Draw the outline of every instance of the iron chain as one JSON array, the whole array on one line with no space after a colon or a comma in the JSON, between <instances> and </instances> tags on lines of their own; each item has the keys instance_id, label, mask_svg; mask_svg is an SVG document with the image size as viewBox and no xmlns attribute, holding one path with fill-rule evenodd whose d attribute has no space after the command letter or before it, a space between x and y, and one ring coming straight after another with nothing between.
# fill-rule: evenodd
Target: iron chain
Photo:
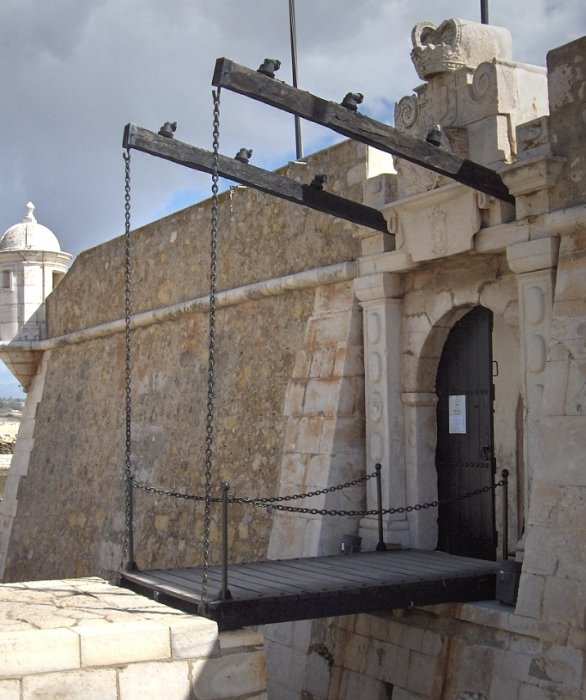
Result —
<instances>
[{"instance_id":1,"label":"iron chain","mask_svg":"<svg viewBox=\"0 0 586 700\"><path fill-rule=\"evenodd\" d=\"M132 308L131 285L131 199L130 148L123 154L125 165L125 180L124 195L125 223L124 244L125 256L124 279L125 314L125 481L126 485L125 502L125 528L123 548L123 556L127 565L131 565L134 557L133 548L133 493L134 479L131 463L131 446L132 442L131 423L132 410L131 369L131 322Z\"/></svg>"},{"instance_id":2,"label":"iron chain","mask_svg":"<svg viewBox=\"0 0 586 700\"><path fill-rule=\"evenodd\" d=\"M209 565L210 532L211 512L211 480L213 457L215 367L215 333L216 311L217 263L217 242L219 223L218 193L219 189L219 137L220 115L220 87L212 92L213 98L213 140L212 189L210 255L209 328L208 370L205 457L205 501L204 520L202 589L201 604L204 608L207 603L207 588Z\"/></svg>"},{"instance_id":3,"label":"iron chain","mask_svg":"<svg viewBox=\"0 0 586 700\"><path fill-rule=\"evenodd\" d=\"M288 496L269 498L246 498L232 495L228 497L229 502L234 504L251 505L269 510L315 515L329 516L356 517L376 516L380 513L377 509L363 510L352 510L322 509L281 505L282 501L307 498L343 489L366 481L374 477L374 473L349 482L317 491ZM504 485L505 481L501 480L494 484L468 492L452 498L446 498L424 503L382 510L383 515L401 514L430 509L464 500L496 489ZM133 481L133 487L147 492L179 499L217 503L221 502L221 497L203 496L171 491Z\"/></svg>"},{"instance_id":4,"label":"iron chain","mask_svg":"<svg viewBox=\"0 0 586 700\"><path fill-rule=\"evenodd\" d=\"M370 479L375 477L376 473L372 473L356 479L337 485L325 488L317 491L285 496L251 498L232 496L228 497L229 502L242 504L259 505L264 504L268 507L277 502L303 499L334 492L365 482ZM148 493L167 496L183 500L205 501L207 496L190 494L175 491L167 490L143 483L134 481L133 487ZM210 494L210 502L219 502L223 499L219 497L212 497Z\"/></svg>"}]
</instances>

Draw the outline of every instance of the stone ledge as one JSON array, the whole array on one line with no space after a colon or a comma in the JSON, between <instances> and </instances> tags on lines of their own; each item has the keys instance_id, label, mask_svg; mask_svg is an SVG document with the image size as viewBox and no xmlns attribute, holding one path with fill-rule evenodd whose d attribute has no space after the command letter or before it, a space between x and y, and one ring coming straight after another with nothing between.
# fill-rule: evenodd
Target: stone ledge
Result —
<instances>
[{"instance_id":1,"label":"stone ledge","mask_svg":"<svg viewBox=\"0 0 586 700\"><path fill-rule=\"evenodd\" d=\"M539 620L515 614L514 609L494 601L487 601L479 603L464 603L459 605L455 617L460 620L484 627L488 627L512 634L521 635L554 642L563 642L567 637L567 627L560 624L544 623Z\"/></svg>"},{"instance_id":2,"label":"stone ledge","mask_svg":"<svg viewBox=\"0 0 586 700\"><path fill-rule=\"evenodd\" d=\"M201 700L234 700L267 697L262 634L246 630L218 634L217 623L178 611L97 578L29 582L0 585L0 698L8 700L36 700L61 696L77 700L158 700L163 697L175 698L196 696Z\"/></svg>"}]
</instances>

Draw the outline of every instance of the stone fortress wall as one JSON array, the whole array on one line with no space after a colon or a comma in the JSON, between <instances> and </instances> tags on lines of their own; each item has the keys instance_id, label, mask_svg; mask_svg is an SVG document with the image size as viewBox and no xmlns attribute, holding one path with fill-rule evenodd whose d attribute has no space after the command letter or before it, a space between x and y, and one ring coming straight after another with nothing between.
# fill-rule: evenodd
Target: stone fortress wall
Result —
<instances>
[{"instance_id":1,"label":"stone fortress wall","mask_svg":"<svg viewBox=\"0 0 586 700\"><path fill-rule=\"evenodd\" d=\"M66 339L62 345L47 351L29 394L29 412L38 393L33 436L20 439L8 495L18 493L10 508L4 503L4 528L11 528L10 547L5 560L5 581L96 574L112 579L121 563L124 522L124 419L123 334L108 327L123 316L123 239L117 239L81 254L45 307L51 336ZM288 381L294 372L297 350L315 344L306 336L309 319L327 317L337 294L320 290L346 288L354 273L358 245L343 224L241 187L220 195L218 290L228 290L218 301L217 324L215 483L228 479L235 493L246 496L274 495L278 491L280 459L285 436L284 402ZM133 447L137 478L174 491L202 494L206 411L210 202L204 202L132 233L133 311L147 321L133 333ZM189 565L200 561L201 515L196 504L136 493L136 559L139 566ZM315 173L331 173L327 186L359 199L368 166L368 148L348 142L312 157L308 165L290 165L291 176L311 180ZM239 559L266 557L272 517L264 510L234 506L231 552ZM70 343L75 335L93 328L89 341ZM216 512L212 532L213 547L218 545ZM194 299L193 311L177 312L177 306L187 306Z\"/></svg>"},{"instance_id":2,"label":"stone fortress wall","mask_svg":"<svg viewBox=\"0 0 586 700\"><path fill-rule=\"evenodd\" d=\"M414 30L414 61L424 84L398 105L397 127L423 136L438 121L443 127L442 146L500 170L515 200L515 209L398 160L396 173L370 177L368 149L347 142L311 157L309 166L290 165L293 174L308 182L315 172L328 172L328 189L380 206L394 236L368 233L239 187L223 195L220 288L229 288L219 310L217 462L236 491L292 493L359 477L376 460L385 465L385 507L432 500L437 494L435 381L442 348L451 328L470 309L481 304L494 313L493 350L504 372L496 387L495 448L500 464L512 470L510 553L523 566L516 607L488 602L289 623L265 628L269 698L350 700L579 700L586 693L586 586L584 431L586 188L586 150L584 139L586 38L552 51L545 70L514 63L506 32L450 19L438 27L423 23ZM49 336L30 394L0 516L5 580L114 574L122 558L123 506L123 445L122 241L116 240L82 254L47 304ZM138 476L185 492L201 487L201 472L190 466L204 448L206 250L203 241L210 217L208 201L134 232L135 308L143 320L135 335L134 433ZM305 556L337 552L346 524L309 515L244 513L231 535L232 558ZM140 567L196 562L200 523L189 506L138 495L136 556ZM434 548L438 530L434 516L419 512L385 519L385 540L411 547ZM372 520L351 523L367 547L374 539ZM357 488L346 496L353 505L373 504L374 493Z\"/></svg>"}]
</instances>

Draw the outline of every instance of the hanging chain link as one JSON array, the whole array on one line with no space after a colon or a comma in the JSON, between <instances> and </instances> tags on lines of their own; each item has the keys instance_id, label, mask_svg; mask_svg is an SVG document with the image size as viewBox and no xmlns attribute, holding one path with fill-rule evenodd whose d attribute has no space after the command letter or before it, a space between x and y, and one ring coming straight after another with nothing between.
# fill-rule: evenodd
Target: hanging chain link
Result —
<instances>
[{"instance_id":1,"label":"hanging chain link","mask_svg":"<svg viewBox=\"0 0 586 700\"><path fill-rule=\"evenodd\" d=\"M315 491L284 496L266 497L239 497L231 495L228 498L229 502L244 504L258 505L265 504L270 505L277 502L281 502L304 499L335 492L363 483L375 477L377 472L340 484ZM185 500L204 501L206 495L197 495L163 489L143 482L133 481L134 488L150 493L172 497ZM210 497L211 502L222 502L222 497Z\"/></svg>"},{"instance_id":2,"label":"hanging chain link","mask_svg":"<svg viewBox=\"0 0 586 700\"><path fill-rule=\"evenodd\" d=\"M131 321L132 309L131 286L131 197L130 148L123 155L125 163L125 186L124 190L125 228L124 238L125 258L125 281L125 374L125 481L126 485L125 504L125 529L123 549L124 560L127 566L132 566L134 558L133 545L133 496L134 476L132 472L131 461L132 437L131 430L132 408L131 373Z\"/></svg>"},{"instance_id":3,"label":"hanging chain link","mask_svg":"<svg viewBox=\"0 0 586 700\"><path fill-rule=\"evenodd\" d=\"M229 502L234 504L251 505L271 511L275 510L283 512L328 516L355 517L376 516L380 513L377 509L361 510L322 509L281 505L282 502L307 498L330 493L359 484L375 477L376 473L372 473L358 479L317 491L299 494L269 498L249 498L232 495L228 497ZM382 515L388 515L410 513L450 504L493 491L505 484L506 480L502 479L496 483L450 498L446 498L428 502L400 507L382 509ZM133 487L149 493L185 500L204 501L209 504L221 502L223 498L190 494L163 489L139 482L133 481Z\"/></svg>"},{"instance_id":4,"label":"hanging chain link","mask_svg":"<svg viewBox=\"0 0 586 700\"><path fill-rule=\"evenodd\" d=\"M205 506L204 511L203 562L201 607L205 608L207 601L207 590L209 562L211 508L211 481L213 457L214 417L215 363L216 288L217 284L217 242L219 223L218 193L219 189L219 137L220 115L220 87L212 92L213 98L213 153L212 176L212 196L210 250L209 326L208 371L205 458Z\"/></svg>"}]
</instances>

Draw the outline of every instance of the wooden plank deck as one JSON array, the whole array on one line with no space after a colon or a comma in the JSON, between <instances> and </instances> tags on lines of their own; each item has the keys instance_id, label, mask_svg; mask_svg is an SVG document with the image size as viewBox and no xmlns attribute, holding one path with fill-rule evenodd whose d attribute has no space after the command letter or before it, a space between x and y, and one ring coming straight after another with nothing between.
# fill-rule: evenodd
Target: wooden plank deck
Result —
<instances>
[{"instance_id":1,"label":"wooden plank deck","mask_svg":"<svg viewBox=\"0 0 586 700\"><path fill-rule=\"evenodd\" d=\"M221 584L221 571L219 566L210 567L208 578L208 603L205 616L216 621L222 630L262 624L395 609L449 602L465 602L494 598L496 575L499 565L495 562L457 556L438 551L392 550L391 551L255 562L229 565L228 585L231 600L218 600ZM199 613L202 572L201 566L168 570L126 571L121 573L121 585L183 610Z\"/></svg>"}]
</instances>

